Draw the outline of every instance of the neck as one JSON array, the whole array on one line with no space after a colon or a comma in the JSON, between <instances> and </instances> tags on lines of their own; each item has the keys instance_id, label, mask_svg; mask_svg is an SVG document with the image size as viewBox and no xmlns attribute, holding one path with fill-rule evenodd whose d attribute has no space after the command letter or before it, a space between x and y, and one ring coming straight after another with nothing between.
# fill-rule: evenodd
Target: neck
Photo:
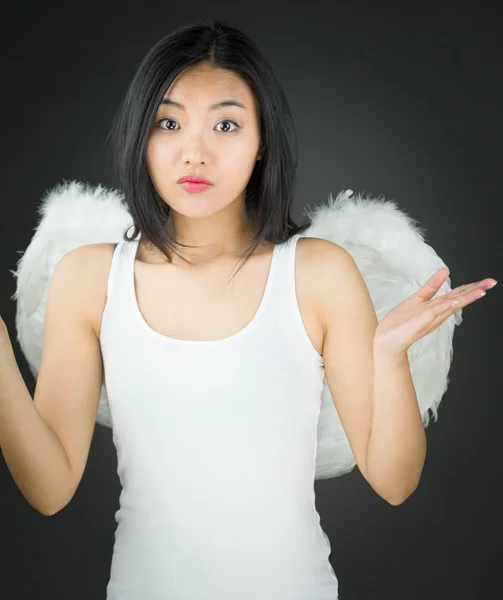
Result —
<instances>
[{"instance_id":1,"label":"neck","mask_svg":"<svg viewBox=\"0 0 503 600\"><path fill-rule=\"evenodd\" d=\"M178 242L192 247L178 247L178 252L193 263L200 265L206 264L208 265L228 260L235 260L243 256L243 252L254 236L248 218L231 216L219 215L220 218L193 219L172 213L165 229L171 237ZM173 259L180 261L176 254Z\"/></svg>"}]
</instances>

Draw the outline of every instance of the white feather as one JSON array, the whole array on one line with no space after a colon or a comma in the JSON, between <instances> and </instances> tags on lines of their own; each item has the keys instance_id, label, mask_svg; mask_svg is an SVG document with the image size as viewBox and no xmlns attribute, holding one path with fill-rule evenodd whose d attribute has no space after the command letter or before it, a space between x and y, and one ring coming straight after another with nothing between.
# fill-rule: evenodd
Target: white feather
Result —
<instances>
[{"instance_id":1,"label":"white feather","mask_svg":"<svg viewBox=\"0 0 503 600\"><path fill-rule=\"evenodd\" d=\"M16 323L17 339L35 378L40 366L45 309L50 280L56 264L67 252L82 245L105 242L114 243L121 241L124 232L133 224L120 191L73 181L64 181L44 195L39 210L41 218L31 242L18 262L16 271L11 271L17 279L16 291L12 298L17 301ZM306 209L311 223L301 235L307 237L320 237L336 243L350 252L360 270L368 288L379 320L392 308L419 289L436 270L446 266L431 247L424 242L422 228L391 201L354 196L351 190L339 193L335 201L330 195L328 204ZM452 359L454 326L462 323L461 310L409 349L408 357L419 406L425 427L429 424L431 410L436 421L439 404L447 388L449 370ZM316 461L316 480L340 476L351 471L356 464L325 379L322 394L322 406L318 424L318 441ZM96 422L112 428L105 386L103 383ZM450 281L448 277L438 294L450 292Z\"/></svg>"},{"instance_id":2,"label":"white feather","mask_svg":"<svg viewBox=\"0 0 503 600\"><path fill-rule=\"evenodd\" d=\"M389 310L414 293L439 269L447 266L430 246L424 242L424 229L413 219L398 208L395 202L354 196L351 190L339 193L335 200L330 196L328 205L322 205L306 211L312 224L301 235L327 239L343 247L350 253L361 272L369 291L379 322ZM452 360L454 326L462 323L461 309L450 317L439 327L411 346L408 351L409 365L423 422L426 428L430 420L429 409L437 421L438 417L438 407L449 382L448 374ZM318 426L318 441L316 479L326 479L342 475L352 470L356 463L325 379L322 394L322 406ZM436 295L440 295L451 291L449 276Z\"/></svg>"}]
</instances>

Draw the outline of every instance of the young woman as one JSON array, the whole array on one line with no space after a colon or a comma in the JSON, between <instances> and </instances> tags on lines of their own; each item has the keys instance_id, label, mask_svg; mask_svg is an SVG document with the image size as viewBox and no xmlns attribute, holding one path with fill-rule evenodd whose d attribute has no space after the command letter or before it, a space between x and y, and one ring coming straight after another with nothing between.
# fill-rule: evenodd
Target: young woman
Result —
<instances>
[{"instance_id":1,"label":"young woman","mask_svg":"<svg viewBox=\"0 0 503 600\"><path fill-rule=\"evenodd\" d=\"M328 599L337 599L337 580L329 561L330 545L319 524L313 492L316 422L323 375L323 326L319 302L321 279L315 267L335 258L329 241L312 238L297 240L300 229L290 219L296 164L290 140L294 127L287 102L267 62L242 32L217 24L181 28L157 44L145 57L131 84L112 131L120 181L136 228L115 250L108 282L107 304L101 323L95 323L102 351L122 487L108 599L147 598ZM294 279L295 245L298 240L296 279L303 317L297 310Z\"/></svg>"},{"instance_id":2,"label":"young woman","mask_svg":"<svg viewBox=\"0 0 503 600\"><path fill-rule=\"evenodd\" d=\"M11 473L27 500L43 514L52 515L69 503L80 481L87 461L102 383L106 383L122 488L107 600L223 600L337 600L339 583L329 561L330 547L315 506L314 479L321 386L325 375L360 471L378 493L392 504L400 503L417 485L425 457L424 429L413 392L402 405L394 443L390 444L389 415L373 422L374 352L380 351L380 374L399 370L406 385L411 381L401 359L409 344L442 321L455 295L464 307L495 280L464 286L447 298L437 298L425 312L422 301L438 289L438 274L418 296L389 312L379 325L366 285L350 255L340 246L320 238L306 237L290 217L296 166L291 144L294 127L287 101L267 61L251 41L237 29L218 23L181 27L156 44L141 61L111 131L121 186L135 228L117 244L89 244L68 252L57 265L52 278L45 317L43 352L33 403L20 377L5 327L0 332L0 444ZM381 377L381 396L390 397Z\"/></svg>"}]
</instances>

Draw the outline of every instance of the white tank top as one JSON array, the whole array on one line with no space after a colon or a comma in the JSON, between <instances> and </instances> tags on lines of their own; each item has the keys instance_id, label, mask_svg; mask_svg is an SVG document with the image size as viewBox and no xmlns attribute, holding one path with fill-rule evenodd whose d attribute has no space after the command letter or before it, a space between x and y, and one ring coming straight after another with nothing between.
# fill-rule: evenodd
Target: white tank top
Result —
<instances>
[{"instance_id":1,"label":"white tank top","mask_svg":"<svg viewBox=\"0 0 503 600\"><path fill-rule=\"evenodd\" d=\"M296 299L294 269L297 235L275 246L265 292L258 310L250 322L236 334L214 341L195 341L170 338L152 330L139 311L134 284L134 263L140 235L132 242L121 241L116 245L109 275L107 301L102 320L100 339L104 364L104 377L118 462L118 472L122 489L106 600L338 600L338 582L329 560L331 548L316 509L314 488L318 422L324 373L324 361L308 338Z\"/></svg>"}]
</instances>

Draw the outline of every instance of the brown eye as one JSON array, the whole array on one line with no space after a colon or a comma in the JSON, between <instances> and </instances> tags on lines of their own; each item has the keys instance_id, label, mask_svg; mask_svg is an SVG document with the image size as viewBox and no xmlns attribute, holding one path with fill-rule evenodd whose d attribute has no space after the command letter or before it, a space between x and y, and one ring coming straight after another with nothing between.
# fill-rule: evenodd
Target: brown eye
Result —
<instances>
[{"instance_id":1,"label":"brown eye","mask_svg":"<svg viewBox=\"0 0 503 600\"><path fill-rule=\"evenodd\" d=\"M162 129L164 129L160 124L165 121L169 121L170 122L175 123L175 121L169 118L162 118L164 119L160 119L156 124L156 126ZM173 128L168 128L168 130L171 130Z\"/></svg>"},{"instance_id":2,"label":"brown eye","mask_svg":"<svg viewBox=\"0 0 503 600\"><path fill-rule=\"evenodd\" d=\"M165 128L160 124L166 121L167 122L175 123L177 122L170 118L162 118L156 123L156 127L167 131L170 131L177 130L172 127ZM225 133L236 131L241 128L235 121L228 119L224 119L226 120L221 121L217 126L223 123L232 123L235 127L235 129L231 130L221 131Z\"/></svg>"},{"instance_id":3,"label":"brown eye","mask_svg":"<svg viewBox=\"0 0 503 600\"><path fill-rule=\"evenodd\" d=\"M236 131L241 128L240 127L237 123L232 120L227 119L225 120L220 122L217 126L221 124L222 123L231 123L235 125L235 129L231 131Z\"/></svg>"}]
</instances>

